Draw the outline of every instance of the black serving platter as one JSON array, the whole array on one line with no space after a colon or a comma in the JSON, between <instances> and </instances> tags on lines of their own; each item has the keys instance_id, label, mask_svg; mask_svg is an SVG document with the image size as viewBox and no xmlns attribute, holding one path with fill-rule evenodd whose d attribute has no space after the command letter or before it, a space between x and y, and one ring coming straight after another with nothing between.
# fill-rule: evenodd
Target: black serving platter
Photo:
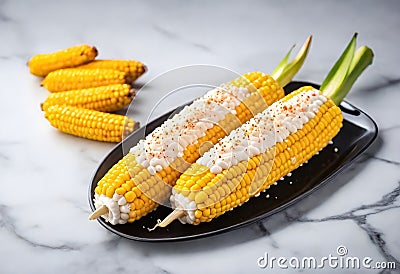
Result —
<instances>
[{"instance_id":1,"label":"black serving platter","mask_svg":"<svg viewBox=\"0 0 400 274\"><path fill-rule=\"evenodd\" d=\"M175 221L166 228L158 228L150 232L147 228L153 227L158 219L162 219L170 213L171 209L163 206L159 207L153 212L133 223L121 225L112 225L99 218L99 223L110 231L118 235L129 239L143 241L171 241L186 240L205 237L239 228L258 221L284 209L305 197L321 186L327 183L347 167L364 151L371 145L377 135L378 129L376 124L366 113L344 101L340 105L344 118L343 127L340 132L333 140L333 144L328 146L306 164L292 172L292 176L272 186L258 197L252 199L243 205L223 215L208 223L203 223L199 225L183 225L179 221ZM96 171L90 183L89 192L89 201L91 209L95 209L93 201L96 184L114 164L123 157L123 149L133 146L144 136L168 119L173 111L171 111L149 123L146 127L141 127L116 146L103 160ZM284 88L287 94L305 85L311 85L318 88L316 84L305 82L292 82ZM125 149L125 153L129 150Z\"/></svg>"}]
</instances>

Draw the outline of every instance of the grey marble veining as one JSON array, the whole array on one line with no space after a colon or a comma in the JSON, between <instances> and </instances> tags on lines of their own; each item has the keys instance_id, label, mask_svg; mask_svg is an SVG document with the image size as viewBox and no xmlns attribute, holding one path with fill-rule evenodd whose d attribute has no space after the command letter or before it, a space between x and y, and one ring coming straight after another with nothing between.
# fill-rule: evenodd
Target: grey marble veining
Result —
<instances>
[{"instance_id":1,"label":"grey marble veining","mask_svg":"<svg viewBox=\"0 0 400 274\"><path fill-rule=\"evenodd\" d=\"M324 256L335 253L338 246L344 245L352 256L369 256L375 261L393 261L400 272L400 149L398 145L400 133L399 111L400 93L399 52L400 2L396 1L195 1L21 1L1 0L0 6L0 81L2 92L0 152L0 273L256 273L271 271L257 267L257 259L266 252L274 256ZM309 33L314 35L311 54L296 79L320 82L355 31L359 32L359 45L368 44L375 52L375 62L356 83L347 100L364 110L376 120L380 129L378 139L370 149L342 174L307 198L259 223L213 237L187 242L152 244L125 240L108 232L95 222L88 222L89 208L87 198L88 183L96 167L113 145L86 140L63 134L50 127L39 107L48 94L40 85L40 80L30 75L25 63L33 54L50 51L81 43L95 44L100 50L99 58L135 58L149 65L149 72L138 81L138 88L170 69L195 64L209 64L229 69L236 73L258 70L269 72L294 42L300 45ZM139 93L134 110L135 118L144 124L150 114L149 105L165 93L150 85ZM366 273L365 269L344 271L325 268L323 273ZM168 101L158 110L160 114L175 107L176 103ZM368 273L396 273L396 270L370 269ZM301 270L289 269L292 274Z\"/></svg>"}]
</instances>

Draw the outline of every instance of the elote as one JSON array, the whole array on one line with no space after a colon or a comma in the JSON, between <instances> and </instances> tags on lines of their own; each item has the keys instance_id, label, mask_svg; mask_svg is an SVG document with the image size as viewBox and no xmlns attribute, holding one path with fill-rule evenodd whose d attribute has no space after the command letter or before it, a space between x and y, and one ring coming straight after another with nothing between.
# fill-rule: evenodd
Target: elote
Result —
<instances>
[{"instance_id":1,"label":"elote","mask_svg":"<svg viewBox=\"0 0 400 274\"><path fill-rule=\"evenodd\" d=\"M295 60L289 64L287 62L288 54L280 65L281 68L272 77L260 72L249 73L210 91L205 95L184 108L181 112L166 121L143 140L133 147L127 155L109 170L107 174L99 181L95 191L94 199L96 210L88 219L95 219L101 216L112 224L122 224L137 220L168 200L172 186L183 172L200 157L199 148L206 143L214 144L238 126L262 111L269 105L283 97L284 93L281 87L287 84L299 69L304 61L310 45L311 37L309 37ZM278 82L273 78L284 79ZM283 75L291 75L291 77L280 77Z\"/></svg>"},{"instance_id":2,"label":"elote","mask_svg":"<svg viewBox=\"0 0 400 274\"><path fill-rule=\"evenodd\" d=\"M259 114L221 140L181 175L173 189L170 199L174 211L155 227L165 227L175 219L179 219L182 223L197 224L210 221L232 209L243 204L304 163L319 151L323 149L339 131L342 126L343 117L340 109L330 97L343 98L347 93L356 79L372 61L373 55L369 48L361 47L354 56L356 34L329 74L321 91L309 86L298 89L272 105L263 112ZM336 90L328 96L323 92Z\"/></svg>"}]
</instances>

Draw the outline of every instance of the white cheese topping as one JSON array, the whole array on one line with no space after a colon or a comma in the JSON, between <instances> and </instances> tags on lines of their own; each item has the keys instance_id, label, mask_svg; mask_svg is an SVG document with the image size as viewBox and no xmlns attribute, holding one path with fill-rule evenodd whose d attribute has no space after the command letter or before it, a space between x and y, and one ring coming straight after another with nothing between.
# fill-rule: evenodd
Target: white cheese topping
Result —
<instances>
[{"instance_id":1,"label":"white cheese topping","mask_svg":"<svg viewBox=\"0 0 400 274\"><path fill-rule=\"evenodd\" d=\"M230 85L225 84L208 92L202 97L196 100L190 105L186 106L182 111L171 118L167 120L144 139L138 142L136 146L132 147L130 151L136 158L137 163L148 169L152 175L166 167L178 157L182 157L184 151L188 145L196 143L199 138L205 136L205 132L224 118L226 114L230 113L235 114L235 108L246 98L251 95L247 88L240 88Z\"/></svg>"},{"instance_id":2,"label":"white cheese topping","mask_svg":"<svg viewBox=\"0 0 400 274\"><path fill-rule=\"evenodd\" d=\"M172 190L173 194L173 195L170 196L170 200L172 208L177 209L185 210L185 214L184 216L179 218L179 221L184 224L189 223L187 224L192 224L195 219L195 217L194 213L197 208L195 201L191 201L189 198L185 196L180 193L179 194L175 193L174 189Z\"/></svg>"},{"instance_id":3,"label":"white cheese topping","mask_svg":"<svg viewBox=\"0 0 400 274\"><path fill-rule=\"evenodd\" d=\"M127 202L124 196L116 193L115 192L112 198L110 198L103 194L99 195L96 192L94 202L96 209L97 209L104 205L108 208L108 213L101 216L105 219L105 221L109 222L114 225L119 224L125 224L129 218L130 206Z\"/></svg>"},{"instance_id":4,"label":"white cheese topping","mask_svg":"<svg viewBox=\"0 0 400 274\"><path fill-rule=\"evenodd\" d=\"M250 120L221 140L212 148L196 161L197 163L208 167L212 173L219 173L235 165L244 160L247 160L259 154L263 153L268 149L273 147L277 143L282 142L291 134L302 128L309 120L315 116L319 108L327 99L319 90L313 89L301 93L293 97L285 102L281 101L276 102L267 109ZM292 162L296 162L296 158L292 158Z\"/></svg>"}]
</instances>

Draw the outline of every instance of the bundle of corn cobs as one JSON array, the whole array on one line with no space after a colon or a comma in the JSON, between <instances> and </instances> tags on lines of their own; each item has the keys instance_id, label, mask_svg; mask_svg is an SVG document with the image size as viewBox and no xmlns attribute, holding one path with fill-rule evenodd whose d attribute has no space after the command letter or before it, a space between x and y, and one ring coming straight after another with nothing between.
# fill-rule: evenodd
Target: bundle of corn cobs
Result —
<instances>
[{"instance_id":1,"label":"bundle of corn cobs","mask_svg":"<svg viewBox=\"0 0 400 274\"><path fill-rule=\"evenodd\" d=\"M31 74L44 78L41 84L51 93L41 105L46 117L53 126L64 132L89 139L110 142L120 142L124 137L135 129L137 125L132 119L122 115L109 113L123 108L130 104L136 93L130 84L143 74L147 68L143 63L133 60L95 60L98 53L97 48L84 44L47 54L39 54L32 57L28 63Z\"/></svg>"}]
</instances>

